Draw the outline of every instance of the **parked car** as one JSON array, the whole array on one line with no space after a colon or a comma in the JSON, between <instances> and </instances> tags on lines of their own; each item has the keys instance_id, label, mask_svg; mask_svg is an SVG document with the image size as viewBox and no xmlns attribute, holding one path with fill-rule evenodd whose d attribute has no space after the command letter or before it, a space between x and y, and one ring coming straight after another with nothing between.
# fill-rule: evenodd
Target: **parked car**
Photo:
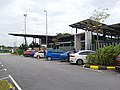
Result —
<instances>
[{"instance_id":1,"label":"parked car","mask_svg":"<svg viewBox=\"0 0 120 90\"><path fill-rule=\"evenodd\" d=\"M27 50L26 52L25 50L23 54L24 56L33 57L35 53L35 50Z\"/></svg>"},{"instance_id":2,"label":"parked car","mask_svg":"<svg viewBox=\"0 0 120 90\"><path fill-rule=\"evenodd\" d=\"M60 55L65 52L61 50L46 50L46 59L50 61L51 60L59 60L60 59Z\"/></svg>"},{"instance_id":3,"label":"parked car","mask_svg":"<svg viewBox=\"0 0 120 90\"><path fill-rule=\"evenodd\" d=\"M82 64L87 63L86 56L89 54L94 54L95 52L96 51L88 50L83 50L76 53L72 54L70 54L70 63L81 65L84 65Z\"/></svg>"},{"instance_id":4,"label":"parked car","mask_svg":"<svg viewBox=\"0 0 120 90\"><path fill-rule=\"evenodd\" d=\"M115 65L116 63L116 68L119 68L120 70L120 53L116 58Z\"/></svg>"},{"instance_id":5,"label":"parked car","mask_svg":"<svg viewBox=\"0 0 120 90\"><path fill-rule=\"evenodd\" d=\"M38 58L44 58L45 57L45 53L44 50L41 50L37 52L34 54L35 59L36 58L40 57Z\"/></svg>"},{"instance_id":6,"label":"parked car","mask_svg":"<svg viewBox=\"0 0 120 90\"><path fill-rule=\"evenodd\" d=\"M69 55L75 52L71 51L68 51L60 55L60 60L63 61L68 61L69 59Z\"/></svg>"}]
</instances>

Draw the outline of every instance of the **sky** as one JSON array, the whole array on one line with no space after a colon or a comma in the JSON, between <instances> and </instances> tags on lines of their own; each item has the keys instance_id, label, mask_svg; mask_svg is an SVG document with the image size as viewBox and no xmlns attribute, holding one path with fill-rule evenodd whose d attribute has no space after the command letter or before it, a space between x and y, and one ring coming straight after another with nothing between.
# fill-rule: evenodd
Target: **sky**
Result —
<instances>
[{"instance_id":1,"label":"sky","mask_svg":"<svg viewBox=\"0 0 120 90\"><path fill-rule=\"evenodd\" d=\"M24 19L24 14L27 14L26 21L27 26L26 30L27 34L31 34L44 35L46 34L46 28L45 30L46 21L45 23L46 17L45 18L46 13L43 11L45 10L47 11L48 23L48 35L56 35L56 33L69 33L73 34L75 33L75 29L73 29L68 25L75 23L89 18L92 14L94 10L100 7L104 9L105 8L107 8L109 10L107 11L110 15L110 17L103 23L110 24L120 23L120 0L0 0L0 45L11 46L18 46L25 41L23 37L17 37L8 35L8 33L21 33L21 34L25 33L24 24L25 26ZM33 41L31 38L28 38L28 44ZM82 32L82 30L78 30L78 32Z\"/></svg>"}]
</instances>

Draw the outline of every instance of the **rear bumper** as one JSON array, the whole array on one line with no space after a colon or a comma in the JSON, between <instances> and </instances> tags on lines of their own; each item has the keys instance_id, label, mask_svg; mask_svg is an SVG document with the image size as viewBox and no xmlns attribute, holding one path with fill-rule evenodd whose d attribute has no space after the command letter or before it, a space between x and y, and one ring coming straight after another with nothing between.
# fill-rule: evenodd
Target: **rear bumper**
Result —
<instances>
[{"instance_id":1,"label":"rear bumper","mask_svg":"<svg viewBox=\"0 0 120 90\"><path fill-rule=\"evenodd\" d=\"M69 60L71 64L72 63L75 64L76 63L75 60Z\"/></svg>"},{"instance_id":2,"label":"rear bumper","mask_svg":"<svg viewBox=\"0 0 120 90\"><path fill-rule=\"evenodd\" d=\"M24 54L24 56L29 57L31 55L27 54Z\"/></svg>"}]
</instances>

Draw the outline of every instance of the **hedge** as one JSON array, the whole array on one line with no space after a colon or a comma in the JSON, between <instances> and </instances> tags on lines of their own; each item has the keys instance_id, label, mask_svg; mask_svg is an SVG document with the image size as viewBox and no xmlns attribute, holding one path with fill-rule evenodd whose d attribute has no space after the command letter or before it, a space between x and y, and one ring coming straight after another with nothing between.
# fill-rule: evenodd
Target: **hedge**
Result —
<instances>
[{"instance_id":1,"label":"hedge","mask_svg":"<svg viewBox=\"0 0 120 90\"><path fill-rule=\"evenodd\" d=\"M120 45L114 46L111 45L111 46L104 47L97 50L95 54L91 55L92 54L87 55L87 59L89 64L100 65L114 65L115 64L115 60L118 55L120 52Z\"/></svg>"}]
</instances>

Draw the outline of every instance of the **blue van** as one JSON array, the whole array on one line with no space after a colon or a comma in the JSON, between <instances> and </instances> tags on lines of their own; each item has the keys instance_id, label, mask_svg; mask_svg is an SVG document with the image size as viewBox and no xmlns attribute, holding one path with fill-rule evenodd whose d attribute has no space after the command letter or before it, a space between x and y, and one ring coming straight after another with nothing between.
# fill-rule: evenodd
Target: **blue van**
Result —
<instances>
[{"instance_id":1,"label":"blue van","mask_svg":"<svg viewBox=\"0 0 120 90\"><path fill-rule=\"evenodd\" d=\"M46 59L50 61L53 60L60 60L60 55L64 53L64 51L60 50L46 50Z\"/></svg>"}]
</instances>

